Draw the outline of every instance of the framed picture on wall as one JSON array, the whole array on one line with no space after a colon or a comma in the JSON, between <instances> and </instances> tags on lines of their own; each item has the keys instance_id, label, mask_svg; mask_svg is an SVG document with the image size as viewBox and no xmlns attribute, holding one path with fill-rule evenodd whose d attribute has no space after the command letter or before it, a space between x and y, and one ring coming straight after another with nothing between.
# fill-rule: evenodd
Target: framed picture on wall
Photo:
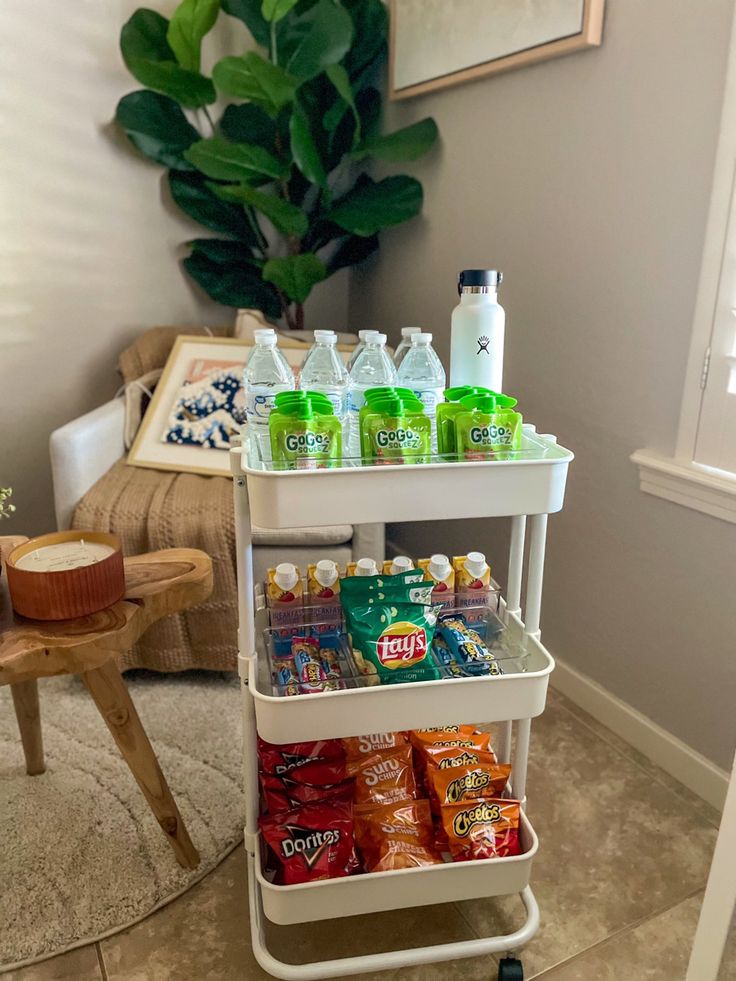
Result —
<instances>
[{"instance_id":1,"label":"framed picture on wall","mask_svg":"<svg viewBox=\"0 0 736 981\"><path fill-rule=\"evenodd\" d=\"M391 0L390 39L390 93L392 99L401 99L509 70L601 44L604 0Z\"/></svg>"},{"instance_id":2,"label":"framed picture on wall","mask_svg":"<svg viewBox=\"0 0 736 981\"><path fill-rule=\"evenodd\" d=\"M238 339L181 335L177 338L127 458L127 464L149 468L212 475L230 474L228 453L232 437L238 435L245 420L245 402L242 381L244 367L252 347L251 342ZM305 345L279 336L279 347L293 368L301 366L306 349Z\"/></svg>"}]
</instances>

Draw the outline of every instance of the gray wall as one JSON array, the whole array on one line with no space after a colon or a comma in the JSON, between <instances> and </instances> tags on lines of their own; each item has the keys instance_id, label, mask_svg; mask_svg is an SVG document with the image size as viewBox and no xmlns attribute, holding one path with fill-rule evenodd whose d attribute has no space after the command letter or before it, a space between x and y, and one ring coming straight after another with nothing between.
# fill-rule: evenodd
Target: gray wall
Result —
<instances>
[{"instance_id":1,"label":"gray wall","mask_svg":"<svg viewBox=\"0 0 736 981\"><path fill-rule=\"evenodd\" d=\"M439 353L447 365L455 273L462 267L499 266L507 276L501 299L507 309L506 391L518 396L525 416L575 451L565 511L551 520L542 627L549 648L723 767L730 765L734 745L736 526L640 493L630 453L641 446L673 451L699 269L725 72L733 0L608 0L603 47L392 106L389 120L398 126L431 113L440 125L442 147L412 169L425 184L426 204L423 218L386 236L380 257L351 280L351 327L381 327L394 335L402 325L418 323L435 333ZM505 531L474 523L455 525L393 528L393 537L416 554L483 545L503 578Z\"/></svg>"}]
</instances>

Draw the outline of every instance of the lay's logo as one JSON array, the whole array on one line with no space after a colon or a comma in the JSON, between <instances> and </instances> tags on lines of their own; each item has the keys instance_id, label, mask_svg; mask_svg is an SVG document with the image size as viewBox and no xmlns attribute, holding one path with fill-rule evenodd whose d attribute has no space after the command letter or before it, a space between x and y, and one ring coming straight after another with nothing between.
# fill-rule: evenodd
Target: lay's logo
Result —
<instances>
[{"instance_id":1,"label":"lay's logo","mask_svg":"<svg viewBox=\"0 0 736 981\"><path fill-rule=\"evenodd\" d=\"M383 666L389 669L403 668L417 663L425 658L427 654L427 635L425 629L407 621L399 621L386 628L379 637L376 646L378 659Z\"/></svg>"}]
</instances>

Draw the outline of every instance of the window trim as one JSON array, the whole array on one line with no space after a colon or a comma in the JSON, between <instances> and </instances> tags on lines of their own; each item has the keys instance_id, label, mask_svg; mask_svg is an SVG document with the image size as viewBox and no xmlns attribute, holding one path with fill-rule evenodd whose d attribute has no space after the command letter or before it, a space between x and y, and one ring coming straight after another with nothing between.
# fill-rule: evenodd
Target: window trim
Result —
<instances>
[{"instance_id":1,"label":"window trim","mask_svg":"<svg viewBox=\"0 0 736 981\"><path fill-rule=\"evenodd\" d=\"M713 178L685 380L674 457L648 449L637 450L630 458L639 468L640 487L642 491L728 521L736 522L736 476L694 462L705 375L707 369L730 213L736 180L736 14L732 20L729 52Z\"/></svg>"}]
</instances>

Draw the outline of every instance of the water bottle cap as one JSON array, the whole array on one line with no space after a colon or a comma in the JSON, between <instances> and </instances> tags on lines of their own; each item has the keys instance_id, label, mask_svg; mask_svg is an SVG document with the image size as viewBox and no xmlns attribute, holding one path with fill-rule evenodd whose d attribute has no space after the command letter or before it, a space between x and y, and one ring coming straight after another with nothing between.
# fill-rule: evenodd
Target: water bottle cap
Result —
<instances>
[{"instance_id":1,"label":"water bottle cap","mask_svg":"<svg viewBox=\"0 0 736 981\"><path fill-rule=\"evenodd\" d=\"M317 336L317 332L315 332L315 340L319 343L329 347L336 346L337 342L337 335L333 332L324 332Z\"/></svg>"},{"instance_id":2,"label":"water bottle cap","mask_svg":"<svg viewBox=\"0 0 736 981\"><path fill-rule=\"evenodd\" d=\"M365 330L361 330L358 332L358 336L361 341L365 341L366 339L374 335L378 335L378 331L371 329L367 329Z\"/></svg>"},{"instance_id":3,"label":"water bottle cap","mask_svg":"<svg viewBox=\"0 0 736 981\"><path fill-rule=\"evenodd\" d=\"M410 336L421 332L421 328L417 327L405 327L401 329L401 335L403 339Z\"/></svg>"},{"instance_id":4,"label":"water bottle cap","mask_svg":"<svg viewBox=\"0 0 736 981\"><path fill-rule=\"evenodd\" d=\"M467 553L465 567L469 573L477 578L481 578L487 569L486 559L483 553L473 551Z\"/></svg>"},{"instance_id":5,"label":"water bottle cap","mask_svg":"<svg viewBox=\"0 0 736 981\"><path fill-rule=\"evenodd\" d=\"M263 347L276 347L277 339L275 331L270 332L265 332L261 334L256 333L255 335L256 345Z\"/></svg>"},{"instance_id":6,"label":"water bottle cap","mask_svg":"<svg viewBox=\"0 0 736 981\"><path fill-rule=\"evenodd\" d=\"M335 331L331 330L318 329L313 332L314 339L320 338L329 337L336 337Z\"/></svg>"},{"instance_id":7,"label":"water bottle cap","mask_svg":"<svg viewBox=\"0 0 736 981\"><path fill-rule=\"evenodd\" d=\"M387 339L387 335L384 333L376 332L372 332L372 336L366 337L366 343L368 344L381 346L386 344Z\"/></svg>"},{"instance_id":8,"label":"water bottle cap","mask_svg":"<svg viewBox=\"0 0 736 981\"><path fill-rule=\"evenodd\" d=\"M271 335L271 334L275 335L276 332L274 328L257 328L253 333L256 338L260 335Z\"/></svg>"},{"instance_id":9,"label":"water bottle cap","mask_svg":"<svg viewBox=\"0 0 736 981\"><path fill-rule=\"evenodd\" d=\"M428 346L431 344L433 336L431 333L421 332L417 332L412 335L411 340L412 347L419 346Z\"/></svg>"},{"instance_id":10,"label":"water bottle cap","mask_svg":"<svg viewBox=\"0 0 736 981\"><path fill-rule=\"evenodd\" d=\"M412 570L414 567L411 557L400 555L393 558L391 565L391 574L397 574L404 571Z\"/></svg>"},{"instance_id":11,"label":"water bottle cap","mask_svg":"<svg viewBox=\"0 0 736 981\"><path fill-rule=\"evenodd\" d=\"M359 576L370 576L377 575L378 571L375 560L371 558L360 558L356 564L355 574Z\"/></svg>"},{"instance_id":12,"label":"water bottle cap","mask_svg":"<svg viewBox=\"0 0 736 981\"><path fill-rule=\"evenodd\" d=\"M500 270L487 269L467 269L460 272L458 279L458 293L469 292L476 292L481 293L496 289L503 281L503 274Z\"/></svg>"}]
</instances>

